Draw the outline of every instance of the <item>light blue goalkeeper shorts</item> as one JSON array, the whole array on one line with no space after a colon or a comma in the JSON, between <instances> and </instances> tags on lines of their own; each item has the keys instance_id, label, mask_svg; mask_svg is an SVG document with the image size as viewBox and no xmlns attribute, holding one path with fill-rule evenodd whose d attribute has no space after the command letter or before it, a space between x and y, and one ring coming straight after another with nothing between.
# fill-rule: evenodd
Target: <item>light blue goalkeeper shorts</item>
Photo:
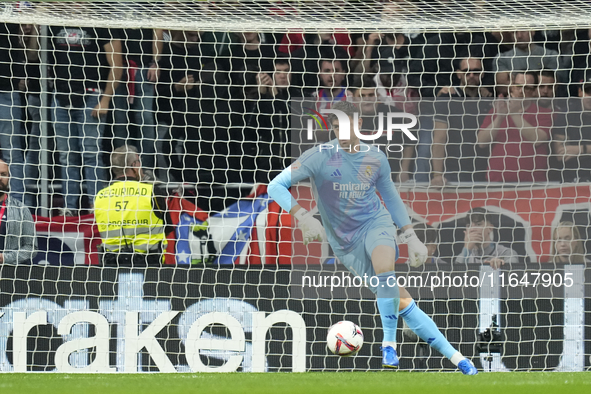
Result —
<instances>
[{"instance_id":1,"label":"light blue goalkeeper shorts","mask_svg":"<svg viewBox=\"0 0 591 394\"><path fill-rule=\"evenodd\" d=\"M355 248L348 253L343 255L336 254L338 259L353 275L363 277L367 275L367 282L370 289L375 293L377 289L369 285L369 277L376 276L376 274L371 259L372 252L378 245L384 245L392 247L395 251L396 261L399 256L399 250L396 241L396 229L394 226L388 227L381 226L369 231L364 238L364 241L359 243Z\"/></svg>"}]
</instances>

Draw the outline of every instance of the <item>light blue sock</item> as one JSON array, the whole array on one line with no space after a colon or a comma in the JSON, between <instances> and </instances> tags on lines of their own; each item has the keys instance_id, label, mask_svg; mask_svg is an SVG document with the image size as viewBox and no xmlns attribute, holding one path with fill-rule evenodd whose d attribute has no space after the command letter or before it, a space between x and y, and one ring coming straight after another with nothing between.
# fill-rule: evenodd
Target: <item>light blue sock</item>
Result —
<instances>
[{"instance_id":1,"label":"light blue sock","mask_svg":"<svg viewBox=\"0 0 591 394\"><path fill-rule=\"evenodd\" d=\"M391 271L378 275L379 283L377 289L377 304L381 319L383 328L383 338L384 346L390 346L396 342L396 334L398 323L400 297L399 296L399 290L396 284L394 271ZM395 286L389 286L388 284L393 285Z\"/></svg>"},{"instance_id":2,"label":"light blue sock","mask_svg":"<svg viewBox=\"0 0 591 394\"><path fill-rule=\"evenodd\" d=\"M432 347L449 359L454 355L457 351L447 340L440 331L432 319L419 308L413 300L410 305L401 311L400 314L404 319L411 330Z\"/></svg>"}]
</instances>

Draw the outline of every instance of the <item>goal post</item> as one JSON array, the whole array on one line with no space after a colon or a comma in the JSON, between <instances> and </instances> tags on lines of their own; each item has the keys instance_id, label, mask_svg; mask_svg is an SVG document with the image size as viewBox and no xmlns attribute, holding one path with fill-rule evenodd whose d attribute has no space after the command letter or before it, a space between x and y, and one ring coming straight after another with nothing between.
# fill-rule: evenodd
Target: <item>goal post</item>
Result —
<instances>
[{"instance_id":1,"label":"goal post","mask_svg":"<svg viewBox=\"0 0 591 394\"><path fill-rule=\"evenodd\" d=\"M586 28L591 11L588 3L582 0L556 2L548 0L534 1L497 0L489 1L470 0L464 1L453 0L417 1L344 0L334 1L312 0L272 1L244 0L200 1L187 0L158 2L137 0L123 3L112 1L3 2L3 17L5 21L22 23L37 22L49 22L68 25L74 22L92 26L141 28L190 29L229 31L243 31L246 27L258 31L301 29L308 31L327 31L344 28L352 32L375 30L400 30L413 29L433 32L486 30L490 31L511 30L518 28L545 29L561 29ZM77 11L72 12L73 3Z\"/></svg>"},{"instance_id":2,"label":"goal post","mask_svg":"<svg viewBox=\"0 0 591 394\"><path fill-rule=\"evenodd\" d=\"M9 195L32 211L34 232L18 234L21 239L35 239L32 259L8 260L10 227L0 215L0 245L6 244L0 271L0 372L252 372L380 370L382 330L375 297L364 281L350 273L326 241L305 244L294 219L270 198L266 187L286 166L302 166L297 159L309 149L332 150L343 124L331 107L339 101L355 102L359 146L383 153L417 235L430 251L426 265L411 269L406 245L400 245L396 277L449 340L482 371L587 371L591 366L591 303L588 283L591 278L591 104L591 3L583 0L464 0L288 0L284 1L218 0L214 1L0 1L0 148L10 170ZM124 145L137 161L124 160L123 169L142 167L142 180L155 181L169 192L166 242L160 238L164 259L155 266L110 264L104 259L107 231L101 230L93 198L122 176L111 153ZM320 186L312 179L292 185L291 192L303 208L321 218L314 196L328 186L335 200L359 200L375 187L380 169L372 159L362 165L357 182L344 182L339 155L324 168L330 181ZM402 370L451 371L456 367L400 322L397 338ZM349 359L331 355L325 346L328 328L341 319L360 325L366 339L360 352ZM134 226L145 218L138 210Z\"/></svg>"}]
</instances>

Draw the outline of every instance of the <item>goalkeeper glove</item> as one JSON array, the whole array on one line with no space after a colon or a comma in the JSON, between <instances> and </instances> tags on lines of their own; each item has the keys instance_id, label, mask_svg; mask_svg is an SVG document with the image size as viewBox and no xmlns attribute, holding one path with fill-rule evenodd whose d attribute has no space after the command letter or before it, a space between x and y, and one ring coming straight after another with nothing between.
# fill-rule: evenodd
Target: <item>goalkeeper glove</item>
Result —
<instances>
[{"instance_id":1,"label":"goalkeeper glove","mask_svg":"<svg viewBox=\"0 0 591 394\"><path fill-rule=\"evenodd\" d=\"M418 238L412 228L405 231L400 237L402 243L406 243L408 247L409 261L411 267L418 267L422 265L426 262L428 256L428 252L427 248Z\"/></svg>"},{"instance_id":2,"label":"goalkeeper glove","mask_svg":"<svg viewBox=\"0 0 591 394\"><path fill-rule=\"evenodd\" d=\"M312 241L322 241L326 240L326 234L324 229L320 221L313 217L313 215L305 209L301 208L294 215L298 222L298 226L302 232L303 236L303 240L305 245Z\"/></svg>"}]
</instances>

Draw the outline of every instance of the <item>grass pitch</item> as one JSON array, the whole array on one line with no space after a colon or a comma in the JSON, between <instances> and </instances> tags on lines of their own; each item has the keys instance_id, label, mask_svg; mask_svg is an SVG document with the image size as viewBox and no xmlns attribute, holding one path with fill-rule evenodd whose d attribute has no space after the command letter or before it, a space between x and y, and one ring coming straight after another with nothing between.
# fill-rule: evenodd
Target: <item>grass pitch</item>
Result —
<instances>
[{"instance_id":1,"label":"grass pitch","mask_svg":"<svg viewBox=\"0 0 591 394\"><path fill-rule=\"evenodd\" d=\"M385 371L379 372L275 373L259 374L246 373L210 374L60 374L41 373L29 374L0 374L0 394L91 394L96 393L119 394L140 394L225 393L272 394L293 393L303 394L322 393L360 393L381 394L392 393L409 394L414 393L427 394L464 393L477 394L492 393L496 394L565 393L591 393L591 372L571 373L543 373L539 372L525 373L521 372L509 373L481 373L476 376L464 376L460 373L417 373Z\"/></svg>"}]
</instances>

